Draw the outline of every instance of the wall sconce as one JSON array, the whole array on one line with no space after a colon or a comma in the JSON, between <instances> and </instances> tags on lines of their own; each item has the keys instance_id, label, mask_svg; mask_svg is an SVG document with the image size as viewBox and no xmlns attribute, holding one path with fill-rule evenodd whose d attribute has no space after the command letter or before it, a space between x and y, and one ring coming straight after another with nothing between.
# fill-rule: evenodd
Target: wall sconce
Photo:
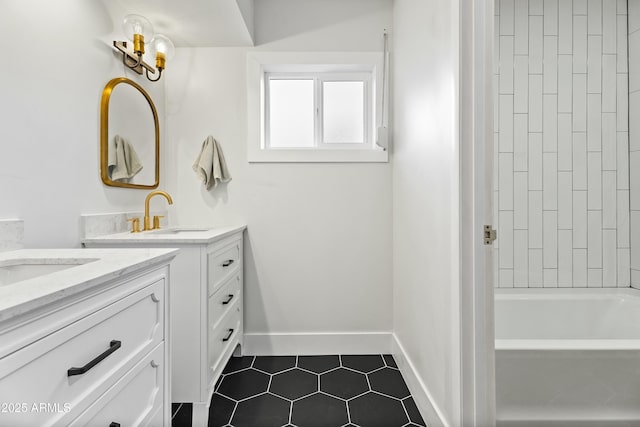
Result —
<instances>
[{"instance_id":1,"label":"wall sconce","mask_svg":"<svg viewBox=\"0 0 640 427\"><path fill-rule=\"evenodd\" d=\"M175 47L169 38L159 34L154 36L152 24L143 16L132 14L125 17L123 23L123 29L132 46L126 41L113 41L114 47L120 51L123 55L123 64L139 74L143 74L144 70L149 81L157 81L161 78L162 72L166 67L166 61L171 59L175 52ZM145 52L145 40L148 40L156 61L155 68L145 62L143 59ZM157 78L151 78L150 74L156 74L156 68L158 72Z\"/></svg>"}]
</instances>

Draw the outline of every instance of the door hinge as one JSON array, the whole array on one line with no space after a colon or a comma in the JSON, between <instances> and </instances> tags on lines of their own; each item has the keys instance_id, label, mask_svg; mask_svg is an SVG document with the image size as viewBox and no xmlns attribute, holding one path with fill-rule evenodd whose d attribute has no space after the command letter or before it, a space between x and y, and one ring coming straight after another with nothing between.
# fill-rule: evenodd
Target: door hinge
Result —
<instances>
[{"instance_id":1,"label":"door hinge","mask_svg":"<svg viewBox=\"0 0 640 427\"><path fill-rule=\"evenodd\" d=\"M485 225L484 228L484 244L487 245L491 245L493 241L495 241L497 237L497 233L496 230L491 227L491 225Z\"/></svg>"}]
</instances>

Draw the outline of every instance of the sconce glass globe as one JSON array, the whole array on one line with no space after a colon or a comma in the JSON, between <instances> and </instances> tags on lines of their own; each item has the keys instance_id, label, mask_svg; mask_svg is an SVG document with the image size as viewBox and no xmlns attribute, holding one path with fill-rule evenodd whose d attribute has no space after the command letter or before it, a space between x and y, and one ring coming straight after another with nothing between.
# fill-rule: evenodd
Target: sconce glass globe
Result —
<instances>
[{"instance_id":1,"label":"sconce glass globe","mask_svg":"<svg viewBox=\"0 0 640 427\"><path fill-rule=\"evenodd\" d=\"M154 37L153 43L153 51L157 57L157 53L163 54L166 60L171 60L175 53L175 47L172 41L167 37L163 35L159 34Z\"/></svg>"},{"instance_id":2,"label":"sconce glass globe","mask_svg":"<svg viewBox=\"0 0 640 427\"><path fill-rule=\"evenodd\" d=\"M144 37L144 41L148 43L152 41L154 34L153 27L149 20L142 16L134 14L126 15L123 21L123 29L125 34L128 39L135 42L136 40L135 35L140 35Z\"/></svg>"}]
</instances>

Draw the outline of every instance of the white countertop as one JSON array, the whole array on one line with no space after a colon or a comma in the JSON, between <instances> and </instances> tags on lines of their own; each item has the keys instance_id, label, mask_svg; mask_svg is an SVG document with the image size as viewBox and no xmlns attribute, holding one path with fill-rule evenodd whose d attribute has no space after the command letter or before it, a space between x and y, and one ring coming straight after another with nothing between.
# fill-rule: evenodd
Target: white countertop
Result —
<instances>
[{"instance_id":1,"label":"white countertop","mask_svg":"<svg viewBox=\"0 0 640 427\"><path fill-rule=\"evenodd\" d=\"M25 249L6 252L0 252L0 267L12 265L25 260L32 263L55 264L76 264L87 261L86 263L63 270L6 285L0 287L0 322L74 295L140 269L170 261L180 250L177 249L136 248L134 249Z\"/></svg>"},{"instance_id":2,"label":"white countertop","mask_svg":"<svg viewBox=\"0 0 640 427\"><path fill-rule=\"evenodd\" d=\"M236 226L208 227L171 227L164 229L134 233L128 232L88 238L83 239L82 242L85 247L92 247L109 245L136 244L142 244L146 246L154 244L161 244L164 246L174 244L206 244L214 242L230 235L244 230L247 225L234 225ZM191 231L184 233L170 234L166 231L175 229L188 230L198 230L202 229L202 231Z\"/></svg>"}]
</instances>

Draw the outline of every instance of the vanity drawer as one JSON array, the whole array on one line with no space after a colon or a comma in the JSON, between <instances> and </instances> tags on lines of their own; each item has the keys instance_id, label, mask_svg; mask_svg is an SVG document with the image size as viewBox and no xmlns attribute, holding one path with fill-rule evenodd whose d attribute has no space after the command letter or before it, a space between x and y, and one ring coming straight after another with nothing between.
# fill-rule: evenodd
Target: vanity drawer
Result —
<instances>
[{"instance_id":1,"label":"vanity drawer","mask_svg":"<svg viewBox=\"0 0 640 427\"><path fill-rule=\"evenodd\" d=\"M153 352L149 354L90 407L70 424L70 427L89 426L110 426L112 422L122 426L162 426L162 419L158 420L158 412L162 413L161 409L164 398L163 372L164 368L164 345L160 344Z\"/></svg>"},{"instance_id":2,"label":"vanity drawer","mask_svg":"<svg viewBox=\"0 0 640 427\"><path fill-rule=\"evenodd\" d=\"M208 306L209 318L209 324L216 328L221 319L232 309L235 309L237 301L241 299L241 293L242 283L239 273L230 278L218 291L209 298Z\"/></svg>"},{"instance_id":3,"label":"vanity drawer","mask_svg":"<svg viewBox=\"0 0 640 427\"><path fill-rule=\"evenodd\" d=\"M209 295L215 292L224 282L230 275L239 270L239 267L241 263L241 241L237 240L230 245L208 254L207 265L208 263L208 269L207 278Z\"/></svg>"},{"instance_id":4,"label":"vanity drawer","mask_svg":"<svg viewBox=\"0 0 640 427\"><path fill-rule=\"evenodd\" d=\"M0 359L0 402L23 402L28 405L46 403L70 408L70 411L54 411L1 414L0 425L35 425L43 426L61 422L75 416L110 387L147 353L164 340L164 279L162 279L24 348Z\"/></svg>"},{"instance_id":5,"label":"vanity drawer","mask_svg":"<svg viewBox=\"0 0 640 427\"><path fill-rule=\"evenodd\" d=\"M208 358L209 375L211 375L218 364L222 356L229 347L234 346L238 343L238 338L241 333L241 312L240 308L237 304L232 308L233 312L223 318L219 326L215 328L209 327Z\"/></svg>"}]
</instances>

